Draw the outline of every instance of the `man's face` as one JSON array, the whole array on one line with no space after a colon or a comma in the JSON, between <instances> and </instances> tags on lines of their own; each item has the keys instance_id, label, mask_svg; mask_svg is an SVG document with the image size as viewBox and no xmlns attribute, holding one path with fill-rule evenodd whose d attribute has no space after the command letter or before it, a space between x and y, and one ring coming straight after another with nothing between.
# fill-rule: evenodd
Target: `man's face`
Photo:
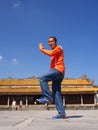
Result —
<instances>
[{"instance_id":1,"label":"man's face","mask_svg":"<svg viewBox=\"0 0 98 130\"><path fill-rule=\"evenodd\" d=\"M55 38L49 38L48 40L48 44L53 50L55 48L57 43L56 42L54 39Z\"/></svg>"}]
</instances>

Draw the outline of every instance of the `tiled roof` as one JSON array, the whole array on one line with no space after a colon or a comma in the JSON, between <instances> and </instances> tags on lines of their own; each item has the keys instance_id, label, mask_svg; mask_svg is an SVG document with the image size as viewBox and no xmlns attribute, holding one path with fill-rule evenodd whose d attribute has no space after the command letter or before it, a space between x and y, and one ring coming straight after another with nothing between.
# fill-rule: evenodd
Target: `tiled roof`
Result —
<instances>
[{"instance_id":1,"label":"tiled roof","mask_svg":"<svg viewBox=\"0 0 98 130\"><path fill-rule=\"evenodd\" d=\"M62 83L62 84L69 85L90 85L94 83L90 80L86 79L64 79Z\"/></svg>"},{"instance_id":2,"label":"tiled roof","mask_svg":"<svg viewBox=\"0 0 98 130\"><path fill-rule=\"evenodd\" d=\"M33 79L0 79L0 86L39 86L39 79L35 78L31 78ZM91 80L85 79L65 79L62 81L62 85L93 85L93 82ZM48 83L51 84L51 83L52 82Z\"/></svg>"},{"instance_id":3,"label":"tiled roof","mask_svg":"<svg viewBox=\"0 0 98 130\"><path fill-rule=\"evenodd\" d=\"M13 94L11 93L15 94L13 93L18 94L41 94L41 90L40 87L35 87L31 88L0 88L0 93L3 94ZM80 94L78 93L82 94L80 93L87 93L85 94L90 93L96 93L98 90L98 88L64 88L64 86L61 90L63 94Z\"/></svg>"},{"instance_id":4,"label":"tiled roof","mask_svg":"<svg viewBox=\"0 0 98 130\"><path fill-rule=\"evenodd\" d=\"M15 94L13 93L18 94L41 94L41 90L39 82L39 79L37 78L34 78L30 79L0 79L0 93L3 94L13 94L11 93ZM98 91L98 88L93 87L93 82L91 80L85 79L64 79L62 83L62 93L68 94L71 93L96 93L94 92ZM49 84L51 87L51 82ZM74 86L72 87L69 86Z\"/></svg>"},{"instance_id":5,"label":"tiled roof","mask_svg":"<svg viewBox=\"0 0 98 130\"><path fill-rule=\"evenodd\" d=\"M27 85L25 86L33 85L34 86L39 85L39 79L34 79L36 78L32 79L5 79L7 80L1 79L0 81L0 85L4 85L9 86L10 85L19 86L23 86Z\"/></svg>"}]
</instances>

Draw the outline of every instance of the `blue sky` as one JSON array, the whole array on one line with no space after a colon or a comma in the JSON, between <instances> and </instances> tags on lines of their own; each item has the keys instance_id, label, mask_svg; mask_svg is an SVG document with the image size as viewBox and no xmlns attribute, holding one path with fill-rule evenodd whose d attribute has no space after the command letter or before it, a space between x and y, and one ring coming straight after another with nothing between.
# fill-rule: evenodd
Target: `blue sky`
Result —
<instances>
[{"instance_id":1,"label":"blue sky","mask_svg":"<svg viewBox=\"0 0 98 130\"><path fill-rule=\"evenodd\" d=\"M7 78L10 76L14 78L26 78L34 76L39 76L43 74L49 70L50 57L45 55L40 52L38 46L41 41L46 49L50 49L48 45L48 37L52 36L56 36L58 40L58 45L62 46L64 50L65 58L66 72L65 77L74 78L78 78L85 74L91 79L94 80L94 84L98 85L98 27L98 0L1 0L0 3L0 78Z\"/></svg>"}]
</instances>

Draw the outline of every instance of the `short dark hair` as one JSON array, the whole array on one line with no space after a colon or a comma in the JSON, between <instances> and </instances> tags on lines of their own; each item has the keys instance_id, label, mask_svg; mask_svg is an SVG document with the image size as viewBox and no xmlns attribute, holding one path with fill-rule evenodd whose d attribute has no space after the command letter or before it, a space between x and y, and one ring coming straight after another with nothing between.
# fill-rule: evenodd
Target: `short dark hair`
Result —
<instances>
[{"instance_id":1,"label":"short dark hair","mask_svg":"<svg viewBox=\"0 0 98 130\"><path fill-rule=\"evenodd\" d=\"M53 36L52 36L50 37L49 38L49 39L52 38L56 41L54 42L57 42L57 38Z\"/></svg>"}]
</instances>

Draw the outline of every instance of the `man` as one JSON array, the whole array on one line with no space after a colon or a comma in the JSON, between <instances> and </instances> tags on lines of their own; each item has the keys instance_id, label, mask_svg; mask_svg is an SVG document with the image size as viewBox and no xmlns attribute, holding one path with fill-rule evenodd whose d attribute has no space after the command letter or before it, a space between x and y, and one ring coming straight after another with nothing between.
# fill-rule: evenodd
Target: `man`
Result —
<instances>
[{"instance_id":1,"label":"man","mask_svg":"<svg viewBox=\"0 0 98 130\"><path fill-rule=\"evenodd\" d=\"M57 45L57 41L56 37L51 37L48 39L48 43L51 49L52 50L45 50L43 44L41 43L39 44L39 48L41 51L42 52L47 55L51 57L50 69L47 73L40 77L40 84L42 92L42 96L44 97L41 98L36 100L39 101L41 103L53 103L51 102L55 101L56 108L58 112L58 115L54 116L53 118L57 119L61 118L65 118L66 115L65 112L63 105L61 93L61 83L64 77L65 70L64 59L64 55L62 47ZM52 81L52 94L51 94L48 84L49 81Z\"/></svg>"}]
</instances>

